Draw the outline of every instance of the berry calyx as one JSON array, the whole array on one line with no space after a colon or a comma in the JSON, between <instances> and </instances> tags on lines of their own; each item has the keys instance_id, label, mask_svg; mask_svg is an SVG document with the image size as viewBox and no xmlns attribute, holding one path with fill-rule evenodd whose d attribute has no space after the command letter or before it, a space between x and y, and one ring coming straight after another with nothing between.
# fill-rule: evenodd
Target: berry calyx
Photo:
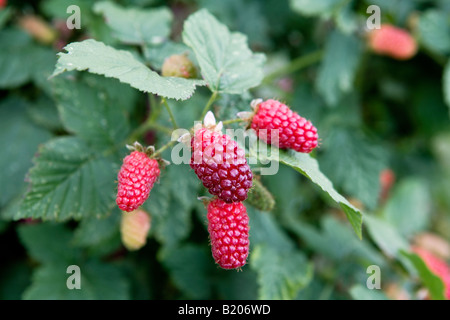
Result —
<instances>
[{"instance_id":1,"label":"berry calyx","mask_svg":"<svg viewBox=\"0 0 450 320\"><path fill-rule=\"evenodd\" d=\"M227 203L236 202L240 202L246 200L248 191L252 186L252 181L253 175L245 157L245 151L238 146L237 142L233 140L227 135L213 129L209 126L200 128L195 131L191 141L191 148L192 152L190 165L209 192ZM206 118L213 113L209 113Z\"/></svg>"},{"instance_id":2,"label":"berry calyx","mask_svg":"<svg viewBox=\"0 0 450 320\"><path fill-rule=\"evenodd\" d=\"M412 58L416 53L418 49L416 41L408 31L389 24L382 24L380 29L371 30L368 34L368 47L375 53L387 56L399 60L406 60Z\"/></svg>"},{"instance_id":3,"label":"berry calyx","mask_svg":"<svg viewBox=\"0 0 450 320\"><path fill-rule=\"evenodd\" d=\"M317 129L313 126L311 122L302 117L292 110L286 105L276 100L270 99L265 101L255 100L251 105L256 109L251 121L250 127L255 130L259 138L268 143L276 146L281 149L291 149L299 152L308 153L318 146L318 138Z\"/></svg>"},{"instance_id":4,"label":"berry calyx","mask_svg":"<svg viewBox=\"0 0 450 320\"><path fill-rule=\"evenodd\" d=\"M196 78L197 74L196 68L192 61L188 58L186 54L182 54L178 55L173 55L165 59L165 60L162 66L161 72L162 76L167 77Z\"/></svg>"},{"instance_id":5,"label":"berry calyx","mask_svg":"<svg viewBox=\"0 0 450 320\"><path fill-rule=\"evenodd\" d=\"M158 161L149 157L148 152L152 150L151 148L147 148L147 152L137 143L135 143L136 150L132 152L124 158L122 166L118 174L118 190L116 200L117 204L121 210L129 212L133 211L140 207L147 199L154 184L160 175L160 171Z\"/></svg>"},{"instance_id":6,"label":"berry calyx","mask_svg":"<svg viewBox=\"0 0 450 320\"><path fill-rule=\"evenodd\" d=\"M209 203L207 208L208 230L210 238L212 254L215 261L219 266L225 269L234 269L243 267L246 263L249 251L249 220L245 206L239 202L229 204L219 199L215 199Z\"/></svg>"},{"instance_id":7,"label":"berry calyx","mask_svg":"<svg viewBox=\"0 0 450 320\"><path fill-rule=\"evenodd\" d=\"M123 213L121 219L120 230L122 243L127 249L131 251L138 250L146 244L147 236L151 226L151 217L144 211L140 209L127 213Z\"/></svg>"}]
</instances>

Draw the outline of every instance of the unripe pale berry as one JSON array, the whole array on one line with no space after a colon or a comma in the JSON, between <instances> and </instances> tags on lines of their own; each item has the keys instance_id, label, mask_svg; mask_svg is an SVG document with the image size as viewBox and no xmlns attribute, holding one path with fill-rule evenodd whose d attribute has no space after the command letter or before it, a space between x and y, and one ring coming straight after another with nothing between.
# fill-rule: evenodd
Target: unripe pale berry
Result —
<instances>
[{"instance_id":1,"label":"unripe pale berry","mask_svg":"<svg viewBox=\"0 0 450 320\"><path fill-rule=\"evenodd\" d=\"M144 211L140 209L130 212L125 212L122 214L120 227L121 239L123 244L128 250L132 251L137 250L141 248L145 245L147 240L147 236L151 226L151 219L149 215Z\"/></svg>"},{"instance_id":2,"label":"unripe pale berry","mask_svg":"<svg viewBox=\"0 0 450 320\"><path fill-rule=\"evenodd\" d=\"M197 74L196 68L191 60L184 54L178 55L173 55L169 57L164 61L161 71L162 76L167 77L196 78Z\"/></svg>"},{"instance_id":3,"label":"unripe pale berry","mask_svg":"<svg viewBox=\"0 0 450 320\"><path fill-rule=\"evenodd\" d=\"M370 49L374 52L380 55L384 55L399 60L406 60L412 58L418 50L416 41L408 31L389 24L382 24L380 29L371 30L368 34L368 44Z\"/></svg>"}]
</instances>

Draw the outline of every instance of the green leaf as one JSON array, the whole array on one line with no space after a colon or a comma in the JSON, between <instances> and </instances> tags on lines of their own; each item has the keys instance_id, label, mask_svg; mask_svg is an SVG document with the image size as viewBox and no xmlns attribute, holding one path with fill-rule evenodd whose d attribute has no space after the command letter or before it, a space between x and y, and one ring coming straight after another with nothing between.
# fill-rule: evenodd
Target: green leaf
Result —
<instances>
[{"instance_id":1,"label":"green leaf","mask_svg":"<svg viewBox=\"0 0 450 320\"><path fill-rule=\"evenodd\" d=\"M268 245L278 251L290 251L294 249L294 244L277 222L273 215L263 212L257 210L247 205L247 210L249 218L250 232L250 246L253 247L259 245Z\"/></svg>"},{"instance_id":2,"label":"green leaf","mask_svg":"<svg viewBox=\"0 0 450 320\"><path fill-rule=\"evenodd\" d=\"M89 254L102 256L112 252L120 247L122 243L120 236L120 220L122 212L118 210L113 210L112 214L104 218L90 217L82 219L78 227L74 232L74 237L73 241L75 245L86 248Z\"/></svg>"},{"instance_id":3,"label":"green leaf","mask_svg":"<svg viewBox=\"0 0 450 320\"><path fill-rule=\"evenodd\" d=\"M171 186L177 185L178 181L164 179L164 182L159 184L155 184L150 194L149 199L145 202L143 206L147 212L149 212L152 218L152 227L150 231L160 243L167 247L174 247L189 235L192 225L190 207L184 207L171 191ZM182 179L180 176L176 179Z\"/></svg>"},{"instance_id":4,"label":"green leaf","mask_svg":"<svg viewBox=\"0 0 450 320\"><path fill-rule=\"evenodd\" d=\"M369 233L371 237L374 241L387 256L399 258L399 254L400 250L407 250L409 246L407 241L400 234L397 229L385 221L373 216L365 216L365 225L367 226Z\"/></svg>"},{"instance_id":5,"label":"green leaf","mask_svg":"<svg viewBox=\"0 0 450 320\"><path fill-rule=\"evenodd\" d=\"M427 187L425 181L413 178L409 178L409 179L401 181L395 188L383 212L385 219L391 224L397 228L403 236L407 237L411 236L415 233L421 231L426 230L430 222L431 206L431 200L428 188Z\"/></svg>"},{"instance_id":6,"label":"green leaf","mask_svg":"<svg viewBox=\"0 0 450 320\"><path fill-rule=\"evenodd\" d=\"M32 283L23 294L23 299L28 300L125 300L130 298L129 293L129 284L126 279L118 268L110 264L105 264L95 261L89 261L86 263L78 265L80 267L81 279L81 289L68 289L66 284L67 280L70 276L66 271L69 265L61 264L48 264L38 268L34 273L32 279Z\"/></svg>"},{"instance_id":7,"label":"green leaf","mask_svg":"<svg viewBox=\"0 0 450 320\"><path fill-rule=\"evenodd\" d=\"M107 1L104 1L94 4L94 12L103 14L106 23L113 31L113 35L121 41L130 44L155 44L163 42L170 35L171 25L173 19L171 11L166 7L148 9L138 8L124 8L114 3Z\"/></svg>"},{"instance_id":8,"label":"green leaf","mask_svg":"<svg viewBox=\"0 0 450 320\"><path fill-rule=\"evenodd\" d=\"M450 59L449 59L446 64L444 68L443 75L443 86L444 100L447 105L449 109L449 117L450 115Z\"/></svg>"},{"instance_id":9,"label":"green leaf","mask_svg":"<svg viewBox=\"0 0 450 320\"><path fill-rule=\"evenodd\" d=\"M169 271L174 284L189 298L196 299L206 299L211 296L212 286L211 275L214 268L214 261L210 253L209 248L205 250L206 246L200 246L191 244L187 244L177 248L166 252L162 257L162 262Z\"/></svg>"},{"instance_id":10,"label":"green leaf","mask_svg":"<svg viewBox=\"0 0 450 320\"><path fill-rule=\"evenodd\" d=\"M250 258L250 266L257 272L258 276L259 289L258 296L259 299L267 300L290 300L295 298L298 292L310 282L313 274L313 269L311 265L303 255L297 251L285 252L280 252L268 246L261 245L255 247Z\"/></svg>"},{"instance_id":11,"label":"green leaf","mask_svg":"<svg viewBox=\"0 0 450 320\"><path fill-rule=\"evenodd\" d=\"M361 286L363 285L354 285L350 290L350 294L354 300L389 300L386 296L381 290L373 289L369 289L366 287Z\"/></svg>"},{"instance_id":12,"label":"green leaf","mask_svg":"<svg viewBox=\"0 0 450 320\"><path fill-rule=\"evenodd\" d=\"M426 265L425 263L417 254L405 251L401 251L402 256L406 257L415 267L422 282L428 289L431 297L434 300L446 300L444 292L445 292L445 287L442 279L433 273L431 271Z\"/></svg>"},{"instance_id":13,"label":"green leaf","mask_svg":"<svg viewBox=\"0 0 450 320\"><path fill-rule=\"evenodd\" d=\"M318 75L316 79L316 84L317 90L321 93L328 105L332 106L337 104L344 93L350 92L354 87L354 81L356 73L363 50L363 46L360 40L354 36L341 33L337 31L333 31L330 35L325 46L325 54L322 62L319 68Z\"/></svg>"},{"instance_id":14,"label":"green leaf","mask_svg":"<svg viewBox=\"0 0 450 320\"><path fill-rule=\"evenodd\" d=\"M118 50L101 42L91 39L80 42L75 42L66 46L67 53L59 53L59 58L52 76L56 76L66 71L71 71L76 70L81 71L88 70L89 72L115 78L141 91L156 94L164 97L185 100L189 98L195 90L196 86L205 85L205 81L171 77L162 77L148 68L134 57L129 51L122 50Z\"/></svg>"},{"instance_id":15,"label":"green leaf","mask_svg":"<svg viewBox=\"0 0 450 320\"><path fill-rule=\"evenodd\" d=\"M46 95L41 95L38 99L31 104L28 104L26 108L27 110L27 114L33 121L36 124L51 131L59 131L63 130L63 126L60 119L57 108L53 99Z\"/></svg>"},{"instance_id":16,"label":"green leaf","mask_svg":"<svg viewBox=\"0 0 450 320\"><path fill-rule=\"evenodd\" d=\"M64 137L51 140L39 149L39 153L34 159L35 166L29 171L30 189L26 195L15 218L41 218L45 220L65 220L71 218L77 219L90 216L102 216L110 212L114 204L115 181L117 177L118 166L115 160L93 153L80 139L73 137Z\"/></svg>"},{"instance_id":17,"label":"green leaf","mask_svg":"<svg viewBox=\"0 0 450 320\"><path fill-rule=\"evenodd\" d=\"M342 3L347 2L346 0L338 0L340 1L332 0L290 0L290 5L292 10L306 16L317 16L322 15L329 14L338 7L342 5Z\"/></svg>"},{"instance_id":18,"label":"green leaf","mask_svg":"<svg viewBox=\"0 0 450 320\"><path fill-rule=\"evenodd\" d=\"M2 70L0 74L0 88L7 89L17 87L22 85L29 81L33 73L35 62L34 52L35 48L29 35L17 29L6 29L0 31L0 52L3 52L0 56L0 70Z\"/></svg>"},{"instance_id":19,"label":"green leaf","mask_svg":"<svg viewBox=\"0 0 450 320\"><path fill-rule=\"evenodd\" d=\"M8 7L1 9L0 12L0 31L8 21L12 15L12 8Z\"/></svg>"},{"instance_id":20,"label":"green leaf","mask_svg":"<svg viewBox=\"0 0 450 320\"><path fill-rule=\"evenodd\" d=\"M59 263L64 263L71 264L78 260L81 252L75 248L71 242L72 240L72 236L71 231L61 224L40 223L32 225L20 225L17 230L21 243L26 247L28 254L41 263L48 263L52 264Z\"/></svg>"},{"instance_id":21,"label":"green leaf","mask_svg":"<svg viewBox=\"0 0 450 320\"><path fill-rule=\"evenodd\" d=\"M27 171L32 165L31 159L36 151L39 144L44 142L50 138L51 134L47 131L35 125L28 119L26 109L28 105L25 101L17 98L10 98L3 100L0 104L0 126L2 129L0 132L0 148L2 152L0 159L0 181L7 181L9 182L0 184L0 207L4 206L22 191L26 185L24 181Z\"/></svg>"},{"instance_id":22,"label":"green leaf","mask_svg":"<svg viewBox=\"0 0 450 320\"><path fill-rule=\"evenodd\" d=\"M4 264L2 266L2 270L0 278L0 300L21 300L23 291L30 285L31 273L31 269L26 261L13 261L15 262Z\"/></svg>"},{"instance_id":23,"label":"green leaf","mask_svg":"<svg viewBox=\"0 0 450 320\"><path fill-rule=\"evenodd\" d=\"M250 154L258 159L262 162L275 161L282 163L291 167L302 174L316 184L336 202L337 202L345 213L358 237L362 239L362 214L358 209L353 206L341 195L335 190L332 183L320 170L318 162L308 154L302 153L288 153L271 146L263 147L263 142L260 141L259 144L250 149Z\"/></svg>"},{"instance_id":24,"label":"green leaf","mask_svg":"<svg viewBox=\"0 0 450 320\"><path fill-rule=\"evenodd\" d=\"M96 77L84 77L82 81L77 81L73 79L55 79L54 88L54 94L61 119L65 127L71 132L75 134L94 147L98 150L110 148L125 140L130 131L130 127L128 122L127 105L133 103L133 101L122 101L116 98L117 95L111 88L115 89L115 92L123 92L123 95L130 97L127 93L128 87L120 83L116 80L95 76Z\"/></svg>"},{"instance_id":25,"label":"green leaf","mask_svg":"<svg viewBox=\"0 0 450 320\"><path fill-rule=\"evenodd\" d=\"M257 274L251 269L246 268L244 272L235 272L231 273L224 270L220 275L219 279L217 279L217 290L220 295L220 299L229 300L257 300L258 296L257 293L258 289L257 278Z\"/></svg>"},{"instance_id":26,"label":"green leaf","mask_svg":"<svg viewBox=\"0 0 450 320\"><path fill-rule=\"evenodd\" d=\"M327 135L326 141L324 144L324 152L321 156L321 167L323 172L339 187L346 193L354 197L363 202L368 209L372 210L378 205L380 187L379 178L379 174L386 166L386 154L382 147L371 141L362 133L362 132L351 128L333 128Z\"/></svg>"},{"instance_id":27,"label":"green leaf","mask_svg":"<svg viewBox=\"0 0 450 320\"><path fill-rule=\"evenodd\" d=\"M359 258L364 260L371 264L375 264L381 266L385 263L383 257L366 241L361 241L353 236L349 231L349 226L331 216L327 216L321 219L321 233L311 226L303 222L295 223L291 223L291 229L300 235L310 248L315 252L320 253L338 262L351 257Z\"/></svg>"},{"instance_id":28,"label":"green leaf","mask_svg":"<svg viewBox=\"0 0 450 320\"><path fill-rule=\"evenodd\" d=\"M421 13L418 26L420 40L424 46L433 51L439 53L444 54L450 52L450 15L443 11L439 11L436 9L426 10L422 15Z\"/></svg>"},{"instance_id":29,"label":"green leaf","mask_svg":"<svg viewBox=\"0 0 450 320\"><path fill-rule=\"evenodd\" d=\"M192 15L185 21L182 35L184 43L191 47L195 54L201 69L202 76L206 81L210 89L215 92L226 93L240 94L251 88L258 86L264 77L262 65L266 58L261 54L255 54L248 48L246 36L240 33L231 33L226 26L221 23L204 8Z\"/></svg>"}]
</instances>

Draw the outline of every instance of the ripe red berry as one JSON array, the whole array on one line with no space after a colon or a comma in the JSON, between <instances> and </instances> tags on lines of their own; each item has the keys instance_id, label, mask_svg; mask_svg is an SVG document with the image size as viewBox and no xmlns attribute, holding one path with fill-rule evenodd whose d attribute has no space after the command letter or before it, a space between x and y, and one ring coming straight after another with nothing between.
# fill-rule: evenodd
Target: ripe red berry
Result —
<instances>
[{"instance_id":1,"label":"ripe red berry","mask_svg":"<svg viewBox=\"0 0 450 320\"><path fill-rule=\"evenodd\" d=\"M212 249L212 254L215 262L225 269L233 269L245 266L249 251L249 220L245 206L239 202L229 204L219 199L216 199L208 204L208 211L207 215L208 223L208 228Z\"/></svg>"},{"instance_id":2,"label":"ripe red berry","mask_svg":"<svg viewBox=\"0 0 450 320\"><path fill-rule=\"evenodd\" d=\"M238 202L246 200L248 191L252 186L252 172L245 157L245 151L237 146L239 145L227 135L205 128L196 131L191 141L192 154L191 158L190 165L204 185L212 195L215 195L227 203Z\"/></svg>"},{"instance_id":3,"label":"ripe red berry","mask_svg":"<svg viewBox=\"0 0 450 320\"><path fill-rule=\"evenodd\" d=\"M255 130L259 138L268 143L276 146L282 149L292 149L298 152L309 153L318 145L318 138L317 129L313 126L311 122L300 116L283 103L270 99L256 105L255 113L251 122L251 128Z\"/></svg>"},{"instance_id":4,"label":"ripe red berry","mask_svg":"<svg viewBox=\"0 0 450 320\"><path fill-rule=\"evenodd\" d=\"M420 256L432 273L433 273L440 278L444 284L445 291L444 293L447 299L450 299L450 266L443 260L436 256L432 253L425 249L417 247L414 247L413 250L416 254Z\"/></svg>"},{"instance_id":5,"label":"ripe red berry","mask_svg":"<svg viewBox=\"0 0 450 320\"><path fill-rule=\"evenodd\" d=\"M369 32L368 37L368 44L372 51L378 54L389 56L395 59L402 60L406 60L411 58L417 53L417 44L415 40L408 31L389 24L383 24L380 29L375 29Z\"/></svg>"},{"instance_id":6,"label":"ripe red berry","mask_svg":"<svg viewBox=\"0 0 450 320\"><path fill-rule=\"evenodd\" d=\"M138 151L134 151L124 158L122 166L118 174L118 190L116 200L117 204L121 210L129 212L137 209L146 201L155 182L159 176L160 172L157 160L149 158L145 152Z\"/></svg>"}]
</instances>

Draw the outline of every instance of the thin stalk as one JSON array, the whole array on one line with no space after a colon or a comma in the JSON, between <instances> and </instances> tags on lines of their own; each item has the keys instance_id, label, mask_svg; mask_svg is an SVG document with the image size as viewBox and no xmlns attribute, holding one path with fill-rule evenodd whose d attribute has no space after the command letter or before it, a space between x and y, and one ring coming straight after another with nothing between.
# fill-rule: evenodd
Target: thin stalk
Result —
<instances>
[{"instance_id":1,"label":"thin stalk","mask_svg":"<svg viewBox=\"0 0 450 320\"><path fill-rule=\"evenodd\" d=\"M169 115L174 129L177 129L178 127L177 123L176 122L175 118L170 107L167 102L165 98L163 98L162 97L161 102L165 107Z\"/></svg>"},{"instance_id":2,"label":"thin stalk","mask_svg":"<svg viewBox=\"0 0 450 320\"><path fill-rule=\"evenodd\" d=\"M275 79L281 76L292 73L307 67L320 61L323 55L323 50L319 50L313 52L306 55L301 56L293 60L287 65L271 73L264 78L263 83L270 83Z\"/></svg>"},{"instance_id":3,"label":"thin stalk","mask_svg":"<svg viewBox=\"0 0 450 320\"><path fill-rule=\"evenodd\" d=\"M154 158L158 156L168 148L170 147L178 141L176 140L172 140L170 141L164 145L153 153L151 157Z\"/></svg>"},{"instance_id":4,"label":"thin stalk","mask_svg":"<svg viewBox=\"0 0 450 320\"><path fill-rule=\"evenodd\" d=\"M222 122L223 125L227 125L235 123L243 122L247 121L247 120L239 118L235 118L237 119L231 119L223 121Z\"/></svg>"},{"instance_id":5,"label":"thin stalk","mask_svg":"<svg viewBox=\"0 0 450 320\"><path fill-rule=\"evenodd\" d=\"M172 133L172 129L166 127L158 124L156 123L149 122L145 122L137 128L130 134L130 138L127 140L131 143L135 142L136 141L146 132L153 129L159 131L160 131L170 136Z\"/></svg>"},{"instance_id":6,"label":"thin stalk","mask_svg":"<svg viewBox=\"0 0 450 320\"><path fill-rule=\"evenodd\" d=\"M218 94L217 91L214 91L207 103L205 107L202 112L200 120L203 121L203 119L211 107L213 103L216 99Z\"/></svg>"}]
</instances>

